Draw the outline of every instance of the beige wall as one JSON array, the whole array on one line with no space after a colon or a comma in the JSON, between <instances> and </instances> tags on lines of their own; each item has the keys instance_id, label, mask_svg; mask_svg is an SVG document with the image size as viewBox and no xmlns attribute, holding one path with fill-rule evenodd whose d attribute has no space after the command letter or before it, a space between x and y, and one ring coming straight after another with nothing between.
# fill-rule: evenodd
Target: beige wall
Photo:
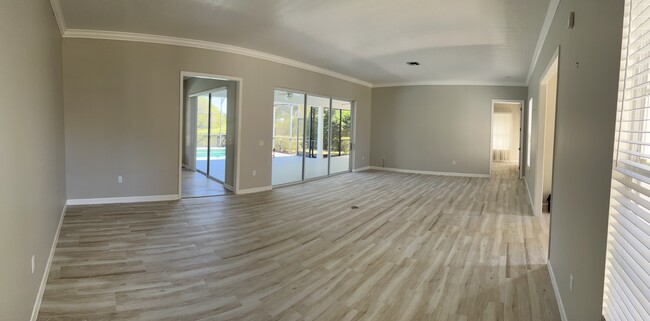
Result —
<instances>
[{"instance_id":1,"label":"beige wall","mask_svg":"<svg viewBox=\"0 0 650 321\"><path fill-rule=\"evenodd\" d=\"M411 86L407 87L373 88L372 97L373 105L371 147L371 165L402 169L438 172L477 174L488 175L490 166L490 123L492 107L492 99L517 100L526 99L527 87L467 86ZM456 165L452 164L455 159Z\"/></svg>"},{"instance_id":2,"label":"beige wall","mask_svg":"<svg viewBox=\"0 0 650 321\"><path fill-rule=\"evenodd\" d=\"M67 188L69 199L162 195L178 194L178 175L180 72L187 71L244 78L242 86L240 184L239 188L246 189L271 186L272 101L274 87L288 88L357 101L356 138L356 168L367 166L370 147L370 88L309 71L263 60L227 53L176 46L118 41L78 39L64 39L63 47ZM122 185L117 183L117 175L125 177Z\"/></svg>"},{"instance_id":3,"label":"beige wall","mask_svg":"<svg viewBox=\"0 0 650 321\"><path fill-rule=\"evenodd\" d=\"M539 83L556 50L560 45L553 180L553 192L550 241L550 260L568 320L601 320L601 314L611 173L622 26L624 0L562 0L534 70L528 93L534 98L533 119L533 151L537 151ZM531 171L525 174L529 188L535 185L533 177L539 165L533 152ZM567 29L567 20L571 10L576 12L575 29ZM572 272L576 281L573 292L569 291L569 276Z\"/></svg>"},{"instance_id":4,"label":"beige wall","mask_svg":"<svg viewBox=\"0 0 650 321\"><path fill-rule=\"evenodd\" d=\"M0 148L3 152L0 157L0 215L2 219L0 226L0 320L29 320L33 309L48 257L65 202L65 176L63 128L63 106L61 76L61 37L49 1L35 0L3 1L0 5L0 67ZM31 274L31 256L36 256L36 272Z\"/></svg>"},{"instance_id":5,"label":"beige wall","mask_svg":"<svg viewBox=\"0 0 650 321\"><path fill-rule=\"evenodd\" d=\"M501 112L512 113L512 119L511 136L509 152L509 162L519 162L519 155L520 133L520 127L521 115L520 104L503 104L495 103L494 108L494 113Z\"/></svg>"}]
</instances>

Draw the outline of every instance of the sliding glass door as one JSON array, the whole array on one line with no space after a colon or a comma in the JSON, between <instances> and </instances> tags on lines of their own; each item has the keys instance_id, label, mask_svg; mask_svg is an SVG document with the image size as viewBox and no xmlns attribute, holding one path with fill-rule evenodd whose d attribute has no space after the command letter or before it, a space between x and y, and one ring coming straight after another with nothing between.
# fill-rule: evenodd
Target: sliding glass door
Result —
<instances>
[{"instance_id":1,"label":"sliding glass door","mask_svg":"<svg viewBox=\"0 0 650 321\"><path fill-rule=\"evenodd\" d=\"M208 161L207 157L208 153L209 140L210 108L210 98L209 94L196 96L197 102L197 115L196 138L196 170L206 175L208 174Z\"/></svg>"},{"instance_id":2,"label":"sliding glass door","mask_svg":"<svg viewBox=\"0 0 650 321\"><path fill-rule=\"evenodd\" d=\"M306 133L305 136L307 145L307 151L304 164L305 168L304 175L304 179L308 179L328 175L328 157L329 153L328 146L329 129L328 122L329 124L330 99L322 97L307 95L307 112L305 122Z\"/></svg>"},{"instance_id":3,"label":"sliding glass door","mask_svg":"<svg viewBox=\"0 0 650 321\"><path fill-rule=\"evenodd\" d=\"M305 94L276 90L274 95L273 128L273 140L272 144L273 148L272 163L272 184L276 185L294 182L301 181L303 176L303 163L305 111Z\"/></svg>"},{"instance_id":4,"label":"sliding glass door","mask_svg":"<svg viewBox=\"0 0 650 321\"><path fill-rule=\"evenodd\" d=\"M226 134L227 126L227 92L226 87L222 89L211 93L210 126L210 145L209 156L210 162L209 175L222 182L225 182L226 160L226 144L227 138Z\"/></svg>"},{"instance_id":5,"label":"sliding glass door","mask_svg":"<svg viewBox=\"0 0 650 321\"><path fill-rule=\"evenodd\" d=\"M351 129L352 123L351 102L281 90L276 90L274 94L272 184L277 185L284 184L350 171Z\"/></svg>"},{"instance_id":6,"label":"sliding glass door","mask_svg":"<svg viewBox=\"0 0 650 321\"><path fill-rule=\"evenodd\" d=\"M225 181L227 129L227 89L224 87L209 93L200 95L196 97L197 101L196 166L197 171L223 182Z\"/></svg>"},{"instance_id":7,"label":"sliding glass door","mask_svg":"<svg viewBox=\"0 0 650 321\"><path fill-rule=\"evenodd\" d=\"M346 172L350 170L351 124L351 103L347 101L336 100L332 100L331 117L330 115L331 129L330 152L329 156L330 162L330 174L335 173Z\"/></svg>"}]
</instances>

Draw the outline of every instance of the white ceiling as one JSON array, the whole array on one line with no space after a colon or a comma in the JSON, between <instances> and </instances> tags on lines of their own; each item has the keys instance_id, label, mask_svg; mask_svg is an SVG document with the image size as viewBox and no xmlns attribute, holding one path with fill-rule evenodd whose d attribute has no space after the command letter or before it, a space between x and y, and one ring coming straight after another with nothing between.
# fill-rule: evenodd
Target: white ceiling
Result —
<instances>
[{"instance_id":1,"label":"white ceiling","mask_svg":"<svg viewBox=\"0 0 650 321\"><path fill-rule=\"evenodd\" d=\"M151 34L200 40L236 46L288 58L346 75L377 85L400 83L433 82L482 83L525 83L527 75L550 0L403 0L399 1L371 0L105 0L60 0L66 27L70 29L99 30ZM416 67L406 66L406 61L417 61L422 64Z\"/></svg>"}]
</instances>

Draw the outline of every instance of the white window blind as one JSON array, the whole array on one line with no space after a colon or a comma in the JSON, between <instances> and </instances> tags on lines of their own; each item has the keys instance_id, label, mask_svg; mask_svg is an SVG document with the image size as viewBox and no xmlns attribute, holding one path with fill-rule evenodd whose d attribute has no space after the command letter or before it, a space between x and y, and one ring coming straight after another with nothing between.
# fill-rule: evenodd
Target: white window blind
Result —
<instances>
[{"instance_id":1,"label":"white window blind","mask_svg":"<svg viewBox=\"0 0 650 321\"><path fill-rule=\"evenodd\" d=\"M507 161L510 159L511 133L513 125L512 120L512 112L498 112L493 115L492 147L493 151L492 159L495 161Z\"/></svg>"},{"instance_id":2,"label":"white window blind","mask_svg":"<svg viewBox=\"0 0 650 321\"><path fill-rule=\"evenodd\" d=\"M650 320L650 0L626 0L622 48L614 157L614 163L611 196L603 314L608 321L639 320Z\"/></svg>"},{"instance_id":3,"label":"white window blind","mask_svg":"<svg viewBox=\"0 0 650 321\"><path fill-rule=\"evenodd\" d=\"M493 134L493 150L510 150L510 143L512 123L512 113L495 113L494 118L493 127L494 125Z\"/></svg>"}]
</instances>

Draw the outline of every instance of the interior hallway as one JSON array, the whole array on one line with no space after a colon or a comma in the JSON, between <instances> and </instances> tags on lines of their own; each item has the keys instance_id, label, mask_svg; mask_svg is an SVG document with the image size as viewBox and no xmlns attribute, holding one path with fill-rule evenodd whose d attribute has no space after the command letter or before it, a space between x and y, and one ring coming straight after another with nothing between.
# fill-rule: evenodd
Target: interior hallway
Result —
<instances>
[{"instance_id":1,"label":"interior hallway","mask_svg":"<svg viewBox=\"0 0 650 321\"><path fill-rule=\"evenodd\" d=\"M169 202L96 206L70 207L65 217L38 320L317 320L534 320L561 320L546 266L548 239L548 216L533 216L523 184L509 163L495 163L492 178L445 177L375 171L358 172L276 189L263 193L212 198L198 198Z\"/></svg>"}]
</instances>

